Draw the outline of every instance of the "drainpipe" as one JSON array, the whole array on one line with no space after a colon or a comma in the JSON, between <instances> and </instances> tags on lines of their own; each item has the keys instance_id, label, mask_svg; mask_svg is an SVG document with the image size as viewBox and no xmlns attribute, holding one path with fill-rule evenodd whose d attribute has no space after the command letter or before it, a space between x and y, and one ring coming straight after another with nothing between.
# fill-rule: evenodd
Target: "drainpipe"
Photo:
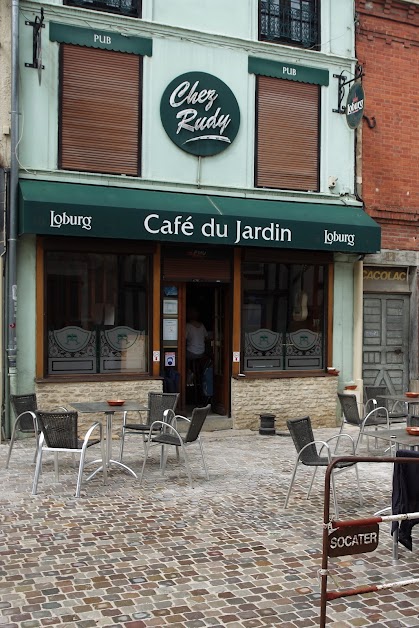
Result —
<instances>
[{"instance_id":1,"label":"drainpipe","mask_svg":"<svg viewBox=\"0 0 419 628\"><path fill-rule=\"evenodd\" d=\"M17 267L16 263L17 253L18 190L19 169L17 155L17 148L19 137L19 116L18 112L19 106L18 81L19 27L19 0L12 0L11 27L11 148L10 175L10 198L8 215L7 250L6 296L7 300L7 366L8 372L6 398L16 392L16 356L17 352L16 339L17 280ZM6 407L6 429L10 428L9 403Z\"/></svg>"}]
</instances>

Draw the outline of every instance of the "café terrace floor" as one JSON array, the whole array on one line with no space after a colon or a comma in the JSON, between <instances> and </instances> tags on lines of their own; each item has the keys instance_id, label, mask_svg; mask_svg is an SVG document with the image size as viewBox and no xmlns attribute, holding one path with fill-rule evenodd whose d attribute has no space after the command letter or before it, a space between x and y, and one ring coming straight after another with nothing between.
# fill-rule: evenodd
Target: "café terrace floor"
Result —
<instances>
[{"instance_id":1,"label":"caf\u00e9 terrace floor","mask_svg":"<svg viewBox=\"0 0 419 628\"><path fill-rule=\"evenodd\" d=\"M319 626L319 590L318 571L321 566L323 472L319 473L310 500L305 499L309 471L302 469L288 509L282 508L296 454L290 437L231 430L202 433L211 481L205 481L196 447L189 448L195 486L189 488L183 465L178 466L172 452L165 477L160 476L157 446L152 450L142 487L134 478L114 469L104 487L99 476L83 486L81 499L74 499L76 472L69 457L60 457L60 484L54 481L52 454L46 455L37 496L31 496L33 439L17 442L8 471L4 468L8 445L0 444L0 518L0 628L56 626L144 628L157 627L192 628L226 626L230 628L278 626L282 628ZM356 626L419 626L419 586L411 586L332 601L327 605L328 625L337 627ZM419 528L413 530L413 553L401 547L399 564L393 564L389 523L381 525L379 549L371 553L333 559L329 590L419 577ZM390 503L392 464L359 464L364 507L358 505L353 471L346 471L336 478L341 519L369 516ZM143 457L141 439L127 438L124 461L140 472ZM316 438L328 438L338 430L315 430ZM364 442L359 453L367 453Z\"/></svg>"}]
</instances>

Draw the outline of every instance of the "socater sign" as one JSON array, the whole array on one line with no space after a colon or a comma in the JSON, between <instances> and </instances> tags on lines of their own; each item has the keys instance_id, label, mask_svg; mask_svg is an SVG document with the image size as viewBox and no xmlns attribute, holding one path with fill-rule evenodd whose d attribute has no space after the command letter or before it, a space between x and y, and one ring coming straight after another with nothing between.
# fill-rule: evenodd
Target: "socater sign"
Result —
<instances>
[{"instance_id":1,"label":"socater sign","mask_svg":"<svg viewBox=\"0 0 419 628\"><path fill-rule=\"evenodd\" d=\"M230 146L237 134L240 123L240 112L236 98L228 86L215 76L201 72L189 72L178 77L171 82L165 90L161 99L160 114L163 127L170 138L180 149L197 156L211 156L221 152Z\"/></svg>"}]
</instances>

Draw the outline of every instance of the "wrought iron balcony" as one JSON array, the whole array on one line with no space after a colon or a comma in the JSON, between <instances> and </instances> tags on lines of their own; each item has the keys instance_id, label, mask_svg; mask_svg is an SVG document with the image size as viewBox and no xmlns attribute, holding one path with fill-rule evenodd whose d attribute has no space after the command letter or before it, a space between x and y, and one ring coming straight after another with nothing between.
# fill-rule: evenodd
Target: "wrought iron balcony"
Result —
<instances>
[{"instance_id":1,"label":"wrought iron balcony","mask_svg":"<svg viewBox=\"0 0 419 628\"><path fill-rule=\"evenodd\" d=\"M91 9L93 10L102 11L133 17L141 17L141 0L64 0L64 4L67 5Z\"/></svg>"},{"instance_id":2,"label":"wrought iron balcony","mask_svg":"<svg viewBox=\"0 0 419 628\"><path fill-rule=\"evenodd\" d=\"M307 48L312 48L317 49L319 44L319 4L318 0L260 0L260 40L286 43Z\"/></svg>"}]
</instances>

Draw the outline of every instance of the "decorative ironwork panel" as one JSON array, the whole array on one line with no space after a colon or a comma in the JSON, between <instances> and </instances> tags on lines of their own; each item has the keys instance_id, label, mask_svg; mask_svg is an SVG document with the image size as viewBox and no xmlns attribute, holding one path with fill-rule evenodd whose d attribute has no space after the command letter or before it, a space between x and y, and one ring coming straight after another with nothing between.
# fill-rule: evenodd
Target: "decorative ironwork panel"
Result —
<instances>
[{"instance_id":1,"label":"decorative ironwork panel","mask_svg":"<svg viewBox=\"0 0 419 628\"><path fill-rule=\"evenodd\" d=\"M322 333L318 333L308 329L301 329L294 332L290 332L286 334L286 355L285 359L286 369L304 370L319 369L324 368L323 353L323 337Z\"/></svg>"},{"instance_id":2,"label":"decorative ironwork panel","mask_svg":"<svg viewBox=\"0 0 419 628\"><path fill-rule=\"evenodd\" d=\"M113 13L134 17L141 17L141 0L64 0L64 4L74 6Z\"/></svg>"},{"instance_id":3,"label":"decorative ironwork panel","mask_svg":"<svg viewBox=\"0 0 419 628\"><path fill-rule=\"evenodd\" d=\"M147 337L143 331L135 330L126 326L120 326L110 329L100 331L100 373L131 372L145 372L147 367Z\"/></svg>"},{"instance_id":4,"label":"decorative ironwork panel","mask_svg":"<svg viewBox=\"0 0 419 628\"><path fill-rule=\"evenodd\" d=\"M294 44L307 48L316 47L319 43L319 6L317 0L261 0L260 5L260 39L271 41L285 42Z\"/></svg>"},{"instance_id":5,"label":"decorative ironwork panel","mask_svg":"<svg viewBox=\"0 0 419 628\"><path fill-rule=\"evenodd\" d=\"M281 370L284 368L283 363L283 334L267 329L258 329L257 331L245 334L245 370L251 371L252 370Z\"/></svg>"},{"instance_id":6,"label":"decorative ironwork panel","mask_svg":"<svg viewBox=\"0 0 419 628\"><path fill-rule=\"evenodd\" d=\"M68 326L61 329L48 331L48 374L56 374L96 373L96 331L88 331L76 326Z\"/></svg>"}]
</instances>

